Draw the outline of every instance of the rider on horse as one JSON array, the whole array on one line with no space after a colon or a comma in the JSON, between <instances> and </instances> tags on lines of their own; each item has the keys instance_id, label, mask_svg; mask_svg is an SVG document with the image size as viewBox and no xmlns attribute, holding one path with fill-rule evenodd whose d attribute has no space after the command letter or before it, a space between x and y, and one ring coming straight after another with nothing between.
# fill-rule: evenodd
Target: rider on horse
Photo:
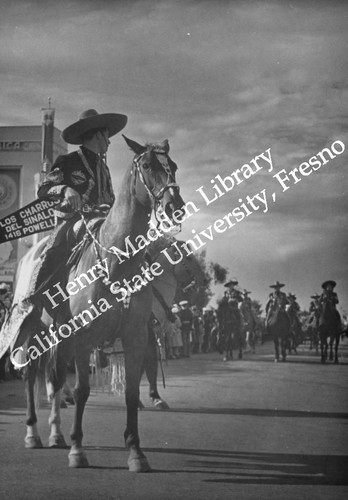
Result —
<instances>
[{"instance_id":1,"label":"rider on horse","mask_svg":"<svg viewBox=\"0 0 348 500\"><path fill-rule=\"evenodd\" d=\"M313 299L310 303L309 308L309 318L308 323L310 327L316 328L317 326L320 313L320 304L319 300L321 296L317 293L316 293L310 297Z\"/></svg>"},{"instance_id":2,"label":"rider on horse","mask_svg":"<svg viewBox=\"0 0 348 500\"><path fill-rule=\"evenodd\" d=\"M266 312L266 326L270 316L273 312L279 308L279 310L285 311L286 306L290 303L285 293L279 290L286 285L278 282L277 280L276 284L270 285L270 287L275 289L275 291L270 293L268 301L265 308Z\"/></svg>"},{"instance_id":3,"label":"rider on horse","mask_svg":"<svg viewBox=\"0 0 348 500\"><path fill-rule=\"evenodd\" d=\"M238 280L235 278L233 278L223 285L229 289L226 291L224 296L223 301L227 301L234 309L236 309L240 308L242 303L243 303L243 298L242 294L239 290L234 287L238 284Z\"/></svg>"},{"instance_id":4,"label":"rider on horse","mask_svg":"<svg viewBox=\"0 0 348 500\"><path fill-rule=\"evenodd\" d=\"M115 200L109 170L105 163L104 158L110 143L109 139L123 129L127 121L127 116L113 113L99 114L92 108L78 115L80 119L62 131L62 138L69 144L80 145L80 149L72 153L59 156L56 160L51 171L39 186L38 191L38 198L60 200L55 209L56 226L50 235L38 262L36 262L34 269L21 269L17 279L18 298L14 302L11 316L4 326L2 333L7 337L17 338L23 324L25 330L24 320L30 321L32 315L41 315L42 303L43 296L41 292L49 286L54 277L64 278L64 270L72 248L77 242L77 230L74 226L81 217L80 212L84 214L84 218L89 220L98 214L97 209L101 206L105 209L111 207ZM29 272L30 277L22 287L21 278Z\"/></svg>"},{"instance_id":5,"label":"rider on horse","mask_svg":"<svg viewBox=\"0 0 348 500\"><path fill-rule=\"evenodd\" d=\"M319 299L319 303L321 307L325 304L323 303L328 303L332 309L336 309L336 305L339 302L337 294L333 291L336 285L336 282L331 280L327 280L329 281L325 281L322 285L323 291Z\"/></svg>"},{"instance_id":6,"label":"rider on horse","mask_svg":"<svg viewBox=\"0 0 348 500\"><path fill-rule=\"evenodd\" d=\"M56 208L57 226L51 234L46 246L37 275L36 283L32 283L35 293L42 284L43 278L52 272L52 265L58 256L62 265L69 254L69 245L67 239L68 232L80 218L79 210L83 212L85 218L90 219L99 215L100 217L99 206L107 210L111 207L115 199L109 170L104 159L110 143L109 138L118 133L126 124L127 118L123 115L113 113L99 114L95 110L91 109L80 114L78 121L63 130L62 137L69 144L81 145L79 150L69 154L60 156L56 160L51 171L40 185L38 191L38 198L59 199L60 203Z\"/></svg>"},{"instance_id":7,"label":"rider on horse","mask_svg":"<svg viewBox=\"0 0 348 500\"><path fill-rule=\"evenodd\" d=\"M333 320L337 328L340 329L341 325L341 318L336 306L339 302L337 294L333 291L336 285L336 282L332 280L327 280L322 285L323 291L319 299L319 309L321 314L325 312L326 309L330 311L333 317Z\"/></svg>"}]
</instances>

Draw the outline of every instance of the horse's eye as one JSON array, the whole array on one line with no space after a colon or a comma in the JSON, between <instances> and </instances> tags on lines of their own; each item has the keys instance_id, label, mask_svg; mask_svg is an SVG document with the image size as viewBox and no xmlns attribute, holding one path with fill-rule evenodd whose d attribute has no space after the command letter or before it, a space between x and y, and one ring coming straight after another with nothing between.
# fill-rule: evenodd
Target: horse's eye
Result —
<instances>
[{"instance_id":1,"label":"horse's eye","mask_svg":"<svg viewBox=\"0 0 348 500\"><path fill-rule=\"evenodd\" d=\"M148 170L150 168L149 164L145 163L142 165L142 166L144 170Z\"/></svg>"}]
</instances>

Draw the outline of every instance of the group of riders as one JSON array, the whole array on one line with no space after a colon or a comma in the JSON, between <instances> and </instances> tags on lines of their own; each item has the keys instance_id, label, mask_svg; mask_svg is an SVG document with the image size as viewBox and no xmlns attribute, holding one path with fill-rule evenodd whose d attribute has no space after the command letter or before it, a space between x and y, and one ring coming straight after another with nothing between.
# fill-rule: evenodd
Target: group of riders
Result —
<instances>
[{"instance_id":1,"label":"group of riders","mask_svg":"<svg viewBox=\"0 0 348 500\"><path fill-rule=\"evenodd\" d=\"M340 330L341 321L339 313L336 308L338 297L334 290L337 282L329 280L322 284L322 294L312 294L308 317L305 323L301 320L301 309L296 296L292 293L287 294L281 290L286 285L278 281L269 287L275 289L270 293L265 307L266 317L264 327L264 334L271 333L271 325L277 315L284 315L288 322L288 334L286 340L286 349L296 352L297 346L303 342L305 336L309 337L312 346L318 348L320 341L320 322L325 310L329 309L334 319L334 331ZM218 316L220 324L220 344L226 355L224 359L231 357L233 348L239 349L239 357L242 358L242 350L249 340L253 338L260 320L249 296L251 292L237 288L238 280L234 278L225 284L227 290L218 307Z\"/></svg>"}]
</instances>

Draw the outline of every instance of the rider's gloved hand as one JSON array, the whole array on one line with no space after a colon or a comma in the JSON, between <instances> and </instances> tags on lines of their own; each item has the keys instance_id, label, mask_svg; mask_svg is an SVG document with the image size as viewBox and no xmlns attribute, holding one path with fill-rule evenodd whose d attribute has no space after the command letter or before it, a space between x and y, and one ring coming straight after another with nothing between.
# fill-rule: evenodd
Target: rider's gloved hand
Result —
<instances>
[{"instance_id":1,"label":"rider's gloved hand","mask_svg":"<svg viewBox=\"0 0 348 500\"><path fill-rule=\"evenodd\" d=\"M72 188L71 187L67 187L64 191L64 200L68 203L69 203L72 208L76 211L81 210L82 206L81 198L78 192Z\"/></svg>"}]
</instances>

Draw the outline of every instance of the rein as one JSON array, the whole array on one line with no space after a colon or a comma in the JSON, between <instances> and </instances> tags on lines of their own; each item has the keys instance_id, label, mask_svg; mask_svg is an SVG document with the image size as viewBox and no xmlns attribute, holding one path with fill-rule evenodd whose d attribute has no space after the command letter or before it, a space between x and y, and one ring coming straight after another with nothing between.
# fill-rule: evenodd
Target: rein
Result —
<instances>
[{"instance_id":1,"label":"rein","mask_svg":"<svg viewBox=\"0 0 348 500\"><path fill-rule=\"evenodd\" d=\"M166 173L167 175L167 184L163 187L155 194L156 185L152 188L149 187L143 175L140 165L140 159L146 154L146 150L138 156L133 159L133 164L135 167L135 169L132 168L131 173L133 176L133 182L132 193L136 198L136 181L138 176L140 180L144 186L150 197L153 203L153 208L157 222L159 222L157 218L157 209L166 191L171 188L179 188L178 184L174 182L171 182L172 174L169 166L167 162L161 157L166 153L161 150L154 150L157 159Z\"/></svg>"},{"instance_id":2,"label":"rein","mask_svg":"<svg viewBox=\"0 0 348 500\"><path fill-rule=\"evenodd\" d=\"M136 181L138 176L152 200L152 208L158 226L160 222L157 217L157 210L166 191L171 188L175 188L179 189L179 185L174 182L169 182L172 175L168 163L160 160L159 158L159 154L166 154L162 149L154 152L158 160L167 174L167 179L168 183L156 193L154 193L156 187L150 188L147 184L140 167L140 159L145 155L146 151L134 158L132 163L131 174L133 177L132 194L137 200L136 187ZM114 255L114 252L108 249L101 244L89 228L82 211L78 211L85 226L86 231L92 240L97 257L101 259L97 247L110 254Z\"/></svg>"}]
</instances>

